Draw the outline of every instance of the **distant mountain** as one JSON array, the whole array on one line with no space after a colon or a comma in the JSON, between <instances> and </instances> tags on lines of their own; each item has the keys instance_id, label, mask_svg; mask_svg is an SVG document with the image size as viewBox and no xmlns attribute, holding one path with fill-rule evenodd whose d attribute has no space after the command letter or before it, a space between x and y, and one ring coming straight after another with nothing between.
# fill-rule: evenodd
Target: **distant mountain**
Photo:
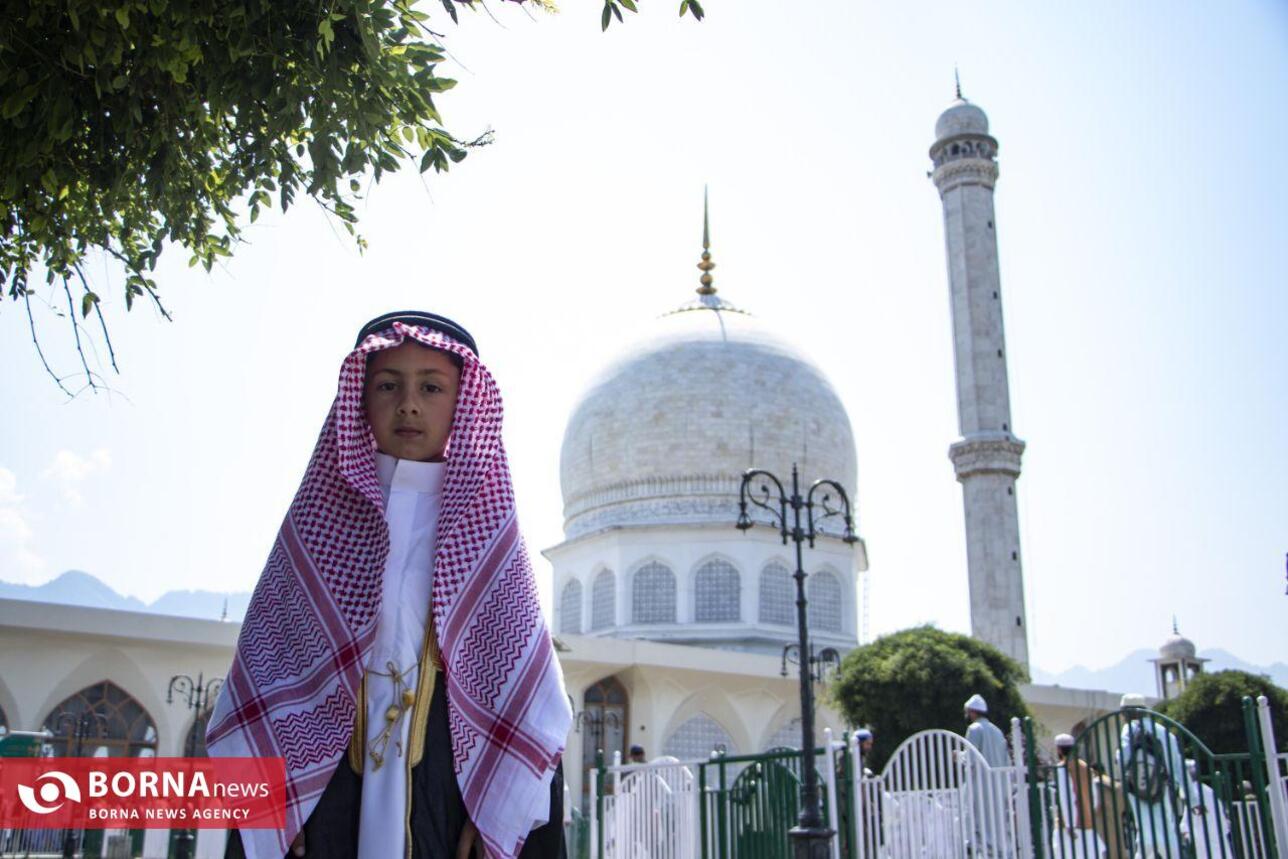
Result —
<instances>
[{"instance_id":1,"label":"distant mountain","mask_svg":"<svg viewBox=\"0 0 1288 859\"><path fill-rule=\"evenodd\" d=\"M0 598L16 599L100 608L135 611L217 620L223 616L225 601L227 601L227 620L240 622L244 617L251 596L250 592L222 593L207 591L168 591L148 605L136 598L121 595L93 576L82 571L70 570L43 584L34 586L0 582Z\"/></svg>"},{"instance_id":2,"label":"distant mountain","mask_svg":"<svg viewBox=\"0 0 1288 859\"><path fill-rule=\"evenodd\" d=\"M138 611L147 611L147 606L136 598L122 596L90 574L77 570L68 570L49 582L35 586L0 582L0 597L83 606Z\"/></svg>"},{"instance_id":3,"label":"distant mountain","mask_svg":"<svg viewBox=\"0 0 1288 859\"><path fill-rule=\"evenodd\" d=\"M220 619L224 612L225 599L227 602L227 619L240 622L246 613L251 595L250 592L230 593L203 591L168 591L148 606L146 610L154 613L214 619Z\"/></svg>"},{"instance_id":4,"label":"distant mountain","mask_svg":"<svg viewBox=\"0 0 1288 859\"><path fill-rule=\"evenodd\" d=\"M1152 660L1159 655L1156 650L1142 649L1133 652L1114 665L1098 669L1090 669L1080 665L1054 674L1033 665L1031 672L1035 683L1057 685L1069 688L1106 690L1113 692L1140 692L1147 695L1155 695L1157 688ZM1221 649L1205 649L1199 651L1199 656L1211 660L1205 666L1205 671L1238 670L1267 676L1278 685L1288 689L1288 664L1277 662L1265 667L1251 664Z\"/></svg>"}]
</instances>

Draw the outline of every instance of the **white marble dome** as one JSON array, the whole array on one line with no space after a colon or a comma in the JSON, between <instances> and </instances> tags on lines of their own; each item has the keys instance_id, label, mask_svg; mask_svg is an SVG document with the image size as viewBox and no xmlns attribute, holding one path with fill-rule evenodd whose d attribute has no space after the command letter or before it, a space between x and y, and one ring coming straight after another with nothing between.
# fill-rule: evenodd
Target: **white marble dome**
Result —
<instances>
[{"instance_id":1,"label":"white marble dome","mask_svg":"<svg viewBox=\"0 0 1288 859\"><path fill-rule=\"evenodd\" d=\"M1194 660L1196 656L1196 647L1192 641L1176 632L1159 648L1160 658L1167 660Z\"/></svg>"},{"instance_id":2,"label":"white marble dome","mask_svg":"<svg viewBox=\"0 0 1288 859\"><path fill-rule=\"evenodd\" d=\"M696 300L656 319L588 386L567 424L561 451L561 481L567 538L621 526L734 522L740 474L749 467L767 468L789 482L793 463L799 464L803 486L822 476L840 481L854 501L857 455L849 419L836 393L821 371L795 348L772 334L760 320L712 294L700 294Z\"/></svg>"},{"instance_id":3,"label":"white marble dome","mask_svg":"<svg viewBox=\"0 0 1288 859\"><path fill-rule=\"evenodd\" d=\"M959 97L941 114L936 123L935 130L937 140L965 134L988 135L989 126L987 116L981 108Z\"/></svg>"}]
</instances>

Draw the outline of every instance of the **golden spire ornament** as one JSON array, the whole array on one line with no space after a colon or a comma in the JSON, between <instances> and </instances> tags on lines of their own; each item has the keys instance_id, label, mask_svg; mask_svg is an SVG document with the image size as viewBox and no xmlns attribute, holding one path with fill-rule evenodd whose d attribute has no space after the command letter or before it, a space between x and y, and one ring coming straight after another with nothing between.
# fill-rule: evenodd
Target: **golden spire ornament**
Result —
<instances>
[{"instance_id":1,"label":"golden spire ornament","mask_svg":"<svg viewBox=\"0 0 1288 859\"><path fill-rule=\"evenodd\" d=\"M712 295L716 293L716 289L713 285L713 277L710 272L717 265L711 261L711 255L709 251L709 212L707 186L704 186L704 222L703 251L700 262L696 265L702 272L700 279L700 287L696 290L699 295Z\"/></svg>"}]
</instances>

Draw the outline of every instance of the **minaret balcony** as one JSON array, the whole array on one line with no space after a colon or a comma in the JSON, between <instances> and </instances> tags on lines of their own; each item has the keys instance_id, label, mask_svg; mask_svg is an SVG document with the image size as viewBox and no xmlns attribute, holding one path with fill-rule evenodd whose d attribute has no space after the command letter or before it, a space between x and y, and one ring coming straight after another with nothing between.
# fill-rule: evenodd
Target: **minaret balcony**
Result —
<instances>
[{"instance_id":1,"label":"minaret balcony","mask_svg":"<svg viewBox=\"0 0 1288 859\"><path fill-rule=\"evenodd\" d=\"M974 434L951 445L948 452L959 481L976 474L1005 474L1017 479L1021 472L1021 461L1025 443L1006 432Z\"/></svg>"}]
</instances>

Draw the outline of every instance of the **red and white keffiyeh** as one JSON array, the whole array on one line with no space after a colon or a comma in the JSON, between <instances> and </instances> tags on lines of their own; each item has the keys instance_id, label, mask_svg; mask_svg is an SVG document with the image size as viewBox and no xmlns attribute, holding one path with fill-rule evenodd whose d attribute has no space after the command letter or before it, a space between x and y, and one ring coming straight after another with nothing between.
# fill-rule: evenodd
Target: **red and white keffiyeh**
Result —
<instances>
[{"instance_id":1,"label":"red and white keffiyeh","mask_svg":"<svg viewBox=\"0 0 1288 859\"><path fill-rule=\"evenodd\" d=\"M394 322L391 328L369 336L343 361L337 395L249 605L233 662L208 724L207 746L211 756L284 757L287 766L286 828L241 831L247 859L280 859L303 826L345 752L354 726L356 693L374 637L389 537L374 459L375 443L362 406L367 354L401 344L405 337L460 356L464 362L449 445L432 582L432 611L446 676L453 760L465 805L491 857L515 857L531 829L549 816L550 782L571 725L569 705L516 517L512 485L501 437L502 401L492 376L468 347L436 330Z\"/></svg>"}]
</instances>

